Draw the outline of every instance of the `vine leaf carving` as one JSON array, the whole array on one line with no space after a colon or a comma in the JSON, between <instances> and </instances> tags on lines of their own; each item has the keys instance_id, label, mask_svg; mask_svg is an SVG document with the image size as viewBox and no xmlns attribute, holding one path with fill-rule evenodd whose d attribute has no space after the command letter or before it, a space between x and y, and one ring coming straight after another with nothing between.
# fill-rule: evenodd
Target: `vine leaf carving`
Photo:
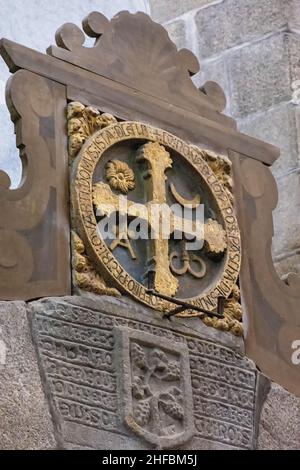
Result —
<instances>
[{"instance_id":1,"label":"vine leaf carving","mask_svg":"<svg viewBox=\"0 0 300 470\"><path fill-rule=\"evenodd\" d=\"M85 251L85 247L83 242L77 233L74 231L72 232L73 252L74 283L79 289L80 289L100 295L110 295L116 297L120 297L121 295L117 289L113 288L107 286L104 280L97 272L94 268L87 255Z\"/></svg>"},{"instance_id":2,"label":"vine leaf carving","mask_svg":"<svg viewBox=\"0 0 300 470\"><path fill-rule=\"evenodd\" d=\"M85 106L79 102L71 102L68 106L67 112L69 147L69 155L71 159L74 159L83 145L89 137L95 133L96 131L106 127L118 121L115 117L108 113L100 113L99 110L91 106Z\"/></svg>"},{"instance_id":3,"label":"vine leaf carving","mask_svg":"<svg viewBox=\"0 0 300 470\"><path fill-rule=\"evenodd\" d=\"M141 344L133 343L131 346L131 357L133 370L132 395L137 401L134 413L135 420L141 426L146 426L151 419L151 426L155 433L161 434L165 433L161 415L163 412L169 417L177 421L181 421L184 419L183 398L181 390L176 386L166 386L160 391L153 388L153 379L159 381L159 383L166 382L180 383L180 364L176 361L168 358L167 354L160 348L153 348L147 353Z\"/></svg>"}]
</instances>

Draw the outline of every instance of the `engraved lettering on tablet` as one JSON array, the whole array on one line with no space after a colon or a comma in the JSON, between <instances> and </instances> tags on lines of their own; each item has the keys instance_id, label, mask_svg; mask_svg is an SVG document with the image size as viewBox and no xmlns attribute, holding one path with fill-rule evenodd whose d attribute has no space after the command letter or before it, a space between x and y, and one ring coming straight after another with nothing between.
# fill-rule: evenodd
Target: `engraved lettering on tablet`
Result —
<instances>
[{"instance_id":1,"label":"engraved lettering on tablet","mask_svg":"<svg viewBox=\"0 0 300 470\"><path fill-rule=\"evenodd\" d=\"M165 447L178 446L190 439L190 430L194 423L194 438L214 441L240 449L251 449L253 445L253 426L255 402L256 372L254 364L246 358L229 348L198 337L196 332L183 331L180 325L172 324L172 330L163 322L154 319L141 321L132 304L130 312L119 300L115 300L116 304L106 303L93 309L63 301L46 300L34 306L33 331L52 404L61 422L88 426L97 430L113 432L124 435L134 432L152 445ZM149 413L159 413L160 427L152 424ZM130 430L122 424L129 419Z\"/></svg>"}]
</instances>

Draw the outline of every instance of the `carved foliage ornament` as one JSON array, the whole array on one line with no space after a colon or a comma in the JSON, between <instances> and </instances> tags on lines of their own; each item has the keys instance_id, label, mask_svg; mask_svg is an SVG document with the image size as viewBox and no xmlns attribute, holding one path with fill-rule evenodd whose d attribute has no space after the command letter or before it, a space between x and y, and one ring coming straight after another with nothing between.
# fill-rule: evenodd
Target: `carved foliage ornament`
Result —
<instances>
[{"instance_id":1,"label":"carved foliage ornament","mask_svg":"<svg viewBox=\"0 0 300 470\"><path fill-rule=\"evenodd\" d=\"M150 280L155 290L161 294L183 299L208 310L215 310L219 296L227 298L224 319L204 317L203 321L210 326L240 335L242 331L238 288L236 284L240 267L240 236L232 206L231 179L228 173L229 161L189 145L165 131L135 122L114 123L95 132L82 147L74 164L73 205L73 219L80 246L87 261L83 272L77 259L84 255L75 249L75 266L77 285L88 290L115 295L120 291L125 292L147 305L164 312L173 308L172 303L153 296L147 292ZM116 226L109 242L99 228L99 220L104 217L109 219L114 213L125 213L130 221L136 221L152 234L155 229L153 219L155 204L163 205L165 211L161 214L159 233L142 241L143 247L132 237L129 227ZM203 202L205 213L203 231L204 246L194 251L187 250L187 237L195 233L195 220L184 220L184 236L181 241L174 240L174 234L181 230L184 216L176 214L169 206L174 201L183 208L189 206L192 214ZM193 194L187 195L191 177L196 180ZM121 195L128 196L125 209L119 209ZM163 223L165 217L170 220L170 225L166 230ZM187 188L180 188L181 180L187 180ZM179 168L182 174L179 181L176 175ZM196 312L186 312L185 316L194 316ZM86 111L81 109L81 114L86 116ZM115 150L119 158L113 157ZM101 122L100 112L97 123Z\"/></svg>"},{"instance_id":2,"label":"carved foliage ornament","mask_svg":"<svg viewBox=\"0 0 300 470\"><path fill-rule=\"evenodd\" d=\"M118 363L119 393L119 400L124 422L132 431L159 448L166 448L180 445L188 441L194 433L193 410L192 405L193 401L188 349L185 344L177 343L146 333L119 327L116 331L122 360Z\"/></svg>"},{"instance_id":3,"label":"carved foliage ornament","mask_svg":"<svg viewBox=\"0 0 300 470\"><path fill-rule=\"evenodd\" d=\"M83 290L89 291L101 295L110 295L118 297L121 295L118 290L113 288L109 288L105 283L103 279L93 266L93 265L86 254L84 244L80 238L74 230L72 234L73 254L74 280L74 284L78 287Z\"/></svg>"},{"instance_id":4,"label":"carved foliage ornament","mask_svg":"<svg viewBox=\"0 0 300 470\"><path fill-rule=\"evenodd\" d=\"M71 158L74 158L84 143L94 132L118 121L115 117L107 113L100 114L100 112L95 108L91 106L86 107L79 102L73 102L68 105L68 125L69 147L69 154Z\"/></svg>"}]
</instances>

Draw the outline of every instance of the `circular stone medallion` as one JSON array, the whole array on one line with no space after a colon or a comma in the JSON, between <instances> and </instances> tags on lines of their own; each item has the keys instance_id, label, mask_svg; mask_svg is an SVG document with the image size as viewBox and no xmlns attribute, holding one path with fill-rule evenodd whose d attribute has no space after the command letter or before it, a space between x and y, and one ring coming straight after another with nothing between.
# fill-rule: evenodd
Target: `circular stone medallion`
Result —
<instances>
[{"instance_id":1,"label":"circular stone medallion","mask_svg":"<svg viewBox=\"0 0 300 470\"><path fill-rule=\"evenodd\" d=\"M87 253L95 268L109 284L151 307L160 310L170 309L170 302L147 293L150 276L156 290L161 294L184 300L207 310L216 309L218 297L228 297L237 281L240 269L240 235L234 211L225 189L204 159L205 151L190 145L166 131L136 122L119 122L95 133L83 146L74 164L73 206L76 228L84 242ZM98 225L97 203L115 205L119 195L128 198L127 209L129 220L138 219L137 204L148 209L155 203L164 204L168 213L172 214L172 227L169 240L157 236L155 240L150 238L138 241L128 238L127 244L113 244L104 237ZM200 250L185 252L184 240L178 241L174 235L179 225L180 217L174 216L169 207L176 203L184 207L190 200L192 209L201 203L204 207L204 246ZM151 229L149 217L146 221Z\"/></svg>"}]
</instances>

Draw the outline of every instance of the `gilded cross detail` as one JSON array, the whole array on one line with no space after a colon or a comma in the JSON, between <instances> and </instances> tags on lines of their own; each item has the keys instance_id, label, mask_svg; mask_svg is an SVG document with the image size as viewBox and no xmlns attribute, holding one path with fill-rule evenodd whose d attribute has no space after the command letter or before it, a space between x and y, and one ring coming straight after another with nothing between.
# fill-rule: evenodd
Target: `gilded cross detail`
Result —
<instances>
[{"instance_id":1,"label":"gilded cross detail","mask_svg":"<svg viewBox=\"0 0 300 470\"><path fill-rule=\"evenodd\" d=\"M151 208L155 205L166 205L166 182L167 178L165 174L166 170L172 167L172 160L169 154L164 147L157 143L148 143L141 148L137 158L138 161L145 160L149 163L149 197L150 201L148 204L148 213L152 213ZM168 239L172 232L165 234L164 232L163 216L165 211L159 211L159 236L155 238L149 246L150 254L148 262L154 273L154 289L160 293L171 296L176 294L179 284L177 278L171 273L169 259L169 241ZM151 263L154 264L153 270L151 267ZM181 219L179 224L182 225Z\"/></svg>"},{"instance_id":2,"label":"gilded cross detail","mask_svg":"<svg viewBox=\"0 0 300 470\"><path fill-rule=\"evenodd\" d=\"M110 216L113 212L124 211L129 217L143 219L155 234L149 242L148 271L153 271L153 286L156 291L165 295L174 296L178 290L179 284L178 280L172 273L170 267L169 242L170 236L176 231L194 236L198 234L204 235L204 239L207 243L208 251L225 251L225 233L221 225L214 221L210 220L204 225L199 221L186 220L181 217L176 216L167 204L166 189L166 170L172 167L172 160L170 155L162 145L150 142L140 148L137 155L137 161L146 161L149 167L144 176L147 182L148 200L145 206L126 199L124 206L119 196L113 193L109 185L101 182L94 185L93 190L93 202L103 215ZM164 223L167 218L168 224ZM158 207L160 208L157 214Z\"/></svg>"}]
</instances>

